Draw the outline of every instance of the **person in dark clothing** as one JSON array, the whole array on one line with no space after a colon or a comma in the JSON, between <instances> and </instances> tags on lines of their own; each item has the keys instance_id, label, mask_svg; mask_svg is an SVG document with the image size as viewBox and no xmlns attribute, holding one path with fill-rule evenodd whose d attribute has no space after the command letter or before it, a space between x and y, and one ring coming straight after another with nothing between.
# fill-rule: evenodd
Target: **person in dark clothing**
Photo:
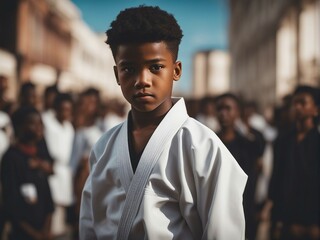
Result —
<instances>
[{"instance_id":1,"label":"person in dark clothing","mask_svg":"<svg viewBox=\"0 0 320 240\"><path fill-rule=\"evenodd\" d=\"M37 110L31 107L24 107L17 110L12 117L12 121L16 137L16 143L11 145L3 157L1 164L1 180L3 192L3 201L7 215L11 224L11 230L9 239L16 240L47 240L51 239L50 229L51 221L51 217L54 207L47 178L51 168L50 163L39 157L38 141L43 137L43 127L40 114Z\"/></svg>"},{"instance_id":2,"label":"person in dark clothing","mask_svg":"<svg viewBox=\"0 0 320 240\"><path fill-rule=\"evenodd\" d=\"M9 81L9 80L8 76L4 75L5 74L0 74L0 111L3 111L9 114L10 116L13 107L13 103L8 100L6 95L8 87Z\"/></svg>"},{"instance_id":3,"label":"person in dark clothing","mask_svg":"<svg viewBox=\"0 0 320 240\"><path fill-rule=\"evenodd\" d=\"M37 104L37 96L36 85L31 82L25 82L25 83L21 85L19 95L19 104L17 108L17 109L26 108L33 108L38 109ZM43 136L42 138L38 140L37 144L38 154L41 158L49 162L51 169L48 168L47 171L48 175L54 174L53 173L53 167L52 169L54 159L52 157L49 152L47 144ZM47 90L46 88L46 92L55 91L53 90Z\"/></svg>"},{"instance_id":4,"label":"person in dark clothing","mask_svg":"<svg viewBox=\"0 0 320 240\"><path fill-rule=\"evenodd\" d=\"M54 102L59 93L60 93L56 84L49 86L45 89L43 98L44 104L44 110L45 112L53 109L54 107Z\"/></svg>"},{"instance_id":5,"label":"person in dark clothing","mask_svg":"<svg viewBox=\"0 0 320 240\"><path fill-rule=\"evenodd\" d=\"M292 105L295 127L289 133L279 136L274 143L274 164L273 173L270 184L269 197L273 204L271 212L272 229L271 231L272 239L297 240L320 240L320 144L320 135L316 126L316 120L318 116L319 104L319 97L318 90L309 86L298 86L293 94Z\"/></svg>"},{"instance_id":6,"label":"person in dark clothing","mask_svg":"<svg viewBox=\"0 0 320 240\"><path fill-rule=\"evenodd\" d=\"M233 93L227 93L217 97L216 101L217 115L220 125L220 131L218 135L231 153L248 176L247 184L244 193L244 198L243 203L246 222L246 238L250 240L255 239L255 212L254 201L256 181L256 167L259 155L261 156L261 149L260 142L255 137L253 129L250 129L246 135L240 133L237 129L236 122L241 117L241 106L240 101Z\"/></svg>"},{"instance_id":7,"label":"person in dark clothing","mask_svg":"<svg viewBox=\"0 0 320 240\"><path fill-rule=\"evenodd\" d=\"M20 107L24 107L29 106L36 107L37 103L37 101L36 86L31 82L26 82L21 85L19 95L19 105Z\"/></svg>"}]
</instances>

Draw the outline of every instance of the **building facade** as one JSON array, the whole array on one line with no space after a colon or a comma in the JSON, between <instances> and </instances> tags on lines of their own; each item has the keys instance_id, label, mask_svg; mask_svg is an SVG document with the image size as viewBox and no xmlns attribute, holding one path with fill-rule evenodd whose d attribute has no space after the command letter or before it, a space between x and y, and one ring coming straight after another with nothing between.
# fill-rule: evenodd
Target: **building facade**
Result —
<instances>
[{"instance_id":1,"label":"building facade","mask_svg":"<svg viewBox=\"0 0 320 240\"><path fill-rule=\"evenodd\" d=\"M198 52L194 55L193 62L193 79L192 96L195 98L200 98L204 96L214 96L222 93L229 90L230 73L230 58L228 52L221 50L209 50L207 51L202 51Z\"/></svg>"},{"instance_id":2,"label":"building facade","mask_svg":"<svg viewBox=\"0 0 320 240\"><path fill-rule=\"evenodd\" d=\"M95 87L101 90L102 95L114 98L120 95L120 90L116 85L113 72L113 60L111 52L100 36L92 31L82 19L81 14L75 5L69 0L1 0L0 5L0 48L4 54L13 57L14 64L10 64L15 69L9 73L10 82L14 82L9 89L16 97L20 85L25 82L29 81L35 83L39 92L42 93L45 87L57 83L60 90L64 91L79 92L88 87ZM3 69L0 69L0 73L6 74Z\"/></svg>"},{"instance_id":3,"label":"building facade","mask_svg":"<svg viewBox=\"0 0 320 240\"><path fill-rule=\"evenodd\" d=\"M297 84L308 84L320 87L320 0L230 0L230 37L231 73L230 87L234 91L243 95L248 99L258 101L262 107L279 103L284 96L291 93Z\"/></svg>"},{"instance_id":4,"label":"building facade","mask_svg":"<svg viewBox=\"0 0 320 240\"><path fill-rule=\"evenodd\" d=\"M6 50L15 56L17 64L16 75L18 83L29 81L34 81L35 83L42 82L49 84L53 84L56 79L59 72L66 70L69 64L69 58L71 42L70 27L65 23L67 22L63 15L61 15L54 11L46 1L42 0L39 1L35 0L14 0L10 1L6 0L1 2L0 13L2 20L1 33L0 47Z\"/></svg>"}]
</instances>

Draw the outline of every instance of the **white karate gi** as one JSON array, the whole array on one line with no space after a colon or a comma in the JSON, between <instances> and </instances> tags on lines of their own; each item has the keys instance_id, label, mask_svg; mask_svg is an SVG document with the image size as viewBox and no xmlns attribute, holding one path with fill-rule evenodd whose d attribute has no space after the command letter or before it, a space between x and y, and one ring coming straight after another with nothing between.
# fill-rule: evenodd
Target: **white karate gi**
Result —
<instances>
[{"instance_id":1,"label":"white karate gi","mask_svg":"<svg viewBox=\"0 0 320 240\"><path fill-rule=\"evenodd\" d=\"M0 164L3 155L9 147L10 146L10 142L12 135L12 131L13 131L10 118L8 114L2 111L0 111Z\"/></svg>"},{"instance_id":2,"label":"white karate gi","mask_svg":"<svg viewBox=\"0 0 320 240\"><path fill-rule=\"evenodd\" d=\"M242 197L247 177L234 158L220 140L211 130L187 115L184 99L173 98L174 105L154 132L143 152L135 174L133 174L129 155L127 121L115 127L103 135L92 149L90 160L91 171L83 191L80 218L80 240L90 240L99 239L103 240L116 239L119 222L125 204L127 191L138 171L153 153L158 153L159 157L148 179L139 208L129 235L129 239L169 240L170 239L197 240L201 239L230 240L244 239L245 223L242 202ZM174 129L173 136L164 145L161 141L162 135L168 132L168 128ZM183 121L182 126L175 123Z\"/></svg>"},{"instance_id":3,"label":"white karate gi","mask_svg":"<svg viewBox=\"0 0 320 240\"><path fill-rule=\"evenodd\" d=\"M44 124L44 134L48 149L50 154L54 160L53 168L55 173L49 177L49 181L51 189L53 199L55 204L66 206L70 206L73 201L73 192L72 173L70 165L70 161L74 135L74 131L73 127L70 122L66 121L60 123L56 118L54 113L48 113L42 117Z\"/></svg>"}]
</instances>

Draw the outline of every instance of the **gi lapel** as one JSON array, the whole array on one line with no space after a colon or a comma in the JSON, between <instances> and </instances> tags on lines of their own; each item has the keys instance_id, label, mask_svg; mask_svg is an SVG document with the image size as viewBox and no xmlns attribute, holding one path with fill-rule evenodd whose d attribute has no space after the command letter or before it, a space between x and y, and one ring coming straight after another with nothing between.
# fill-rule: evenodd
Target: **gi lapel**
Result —
<instances>
[{"instance_id":1,"label":"gi lapel","mask_svg":"<svg viewBox=\"0 0 320 240\"><path fill-rule=\"evenodd\" d=\"M136 172L133 177L127 192L125 204L120 221L117 234L117 240L127 240L133 223L139 209L146 185L153 168L162 152L166 146L188 118L183 99L181 98L179 102L177 98L172 100L176 103L167 114L155 131L151 137L140 159ZM122 170L124 174L128 174L126 166L121 166L125 169ZM120 159L124 165L128 158L126 159ZM124 156L124 151L119 151L120 156ZM125 181L125 185L127 185L127 181Z\"/></svg>"},{"instance_id":2,"label":"gi lapel","mask_svg":"<svg viewBox=\"0 0 320 240\"><path fill-rule=\"evenodd\" d=\"M120 172L120 179L121 183L124 188L126 193L128 193L132 177L133 177L133 171L131 165L129 152L128 141L128 121L125 121L123 124L119 133L118 145L117 150L117 155L119 158L118 164L118 168Z\"/></svg>"}]
</instances>

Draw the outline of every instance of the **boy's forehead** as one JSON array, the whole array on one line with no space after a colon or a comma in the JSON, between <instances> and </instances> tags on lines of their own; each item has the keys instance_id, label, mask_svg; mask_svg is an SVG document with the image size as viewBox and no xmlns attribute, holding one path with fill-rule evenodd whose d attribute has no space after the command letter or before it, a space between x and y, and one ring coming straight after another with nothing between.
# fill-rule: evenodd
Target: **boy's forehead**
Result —
<instances>
[{"instance_id":1,"label":"boy's forehead","mask_svg":"<svg viewBox=\"0 0 320 240\"><path fill-rule=\"evenodd\" d=\"M310 99L314 101L315 101L315 100L312 94L308 92L299 92L301 93L297 93L293 95L293 100L300 99Z\"/></svg>"},{"instance_id":2,"label":"boy's forehead","mask_svg":"<svg viewBox=\"0 0 320 240\"><path fill-rule=\"evenodd\" d=\"M231 104L233 105L237 105L237 101L231 97L227 96L225 96L223 97L219 99L218 99L217 103L218 105L221 104L227 105Z\"/></svg>"},{"instance_id":3,"label":"boy's forehead","mask_svg":"<svg viewBox=\"0 0 320 240\"><path fill-rule=\"evenodd\" d=\"M123 44L119 45L117 49L117 53L115 57L117 62L119 63L125 61L135 61L141 59L150 60L154 59L158 59L167 60L172 57L171 53L167 46L168 45L164 42L149 42L145 43L125 44Z\"/></svg>"}]
</instances>

